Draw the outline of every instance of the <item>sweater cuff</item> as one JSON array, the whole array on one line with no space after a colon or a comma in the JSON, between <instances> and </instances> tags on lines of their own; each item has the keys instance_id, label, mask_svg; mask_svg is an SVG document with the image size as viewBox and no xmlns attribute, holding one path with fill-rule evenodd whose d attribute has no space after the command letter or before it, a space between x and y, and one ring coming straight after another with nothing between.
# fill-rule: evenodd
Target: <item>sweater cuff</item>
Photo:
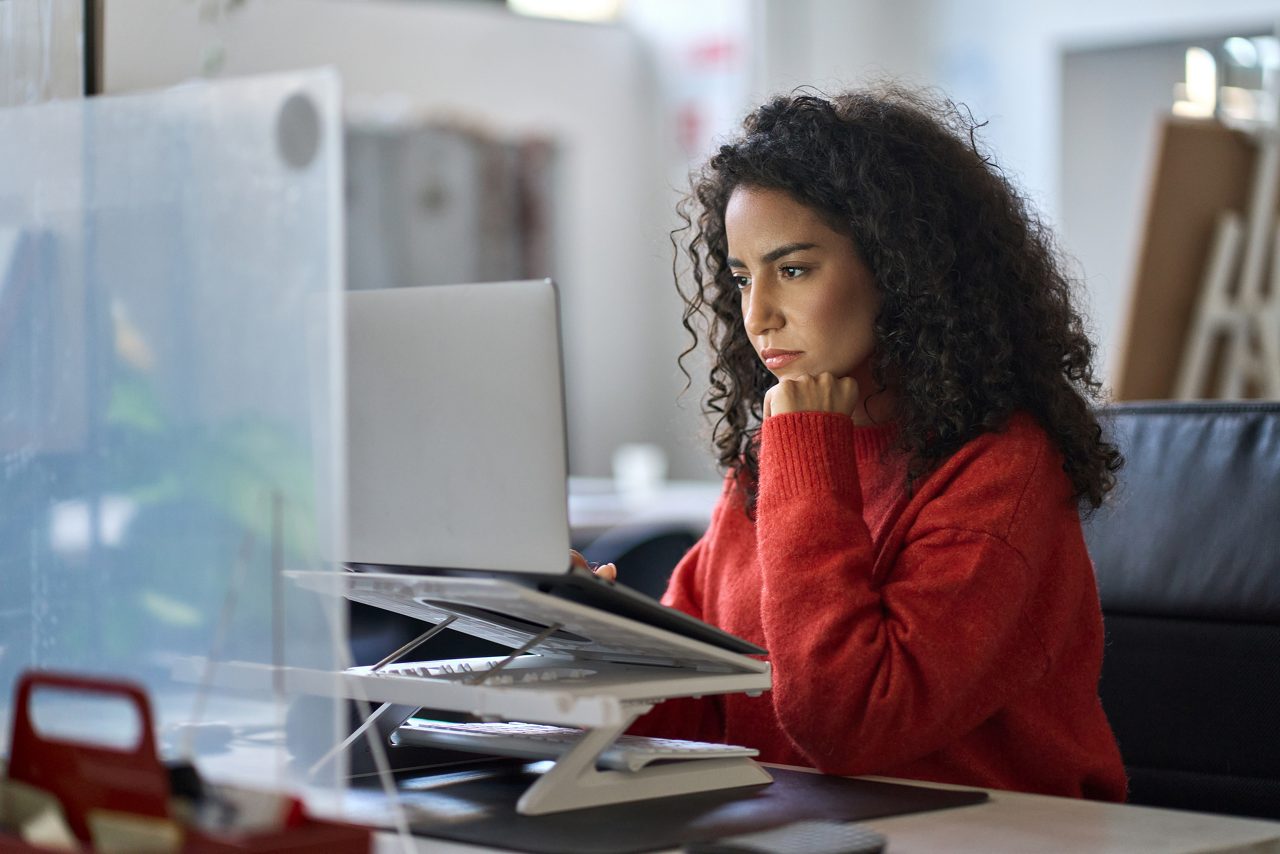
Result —
<instances>
[{"instance_id":1,"label":"sweater cuff","mask_svg":"<svg viewBox=\"0 0 1280 854\"><path fill-rule=\"evenodd\" d=\"M853 420L847 415L819 412L793 412L770 417L764 421L761 432L760 471L760 500L786 499L816 491L839 494L859 491L855 458L855 430Z\"/></svg>"}]
</instances>

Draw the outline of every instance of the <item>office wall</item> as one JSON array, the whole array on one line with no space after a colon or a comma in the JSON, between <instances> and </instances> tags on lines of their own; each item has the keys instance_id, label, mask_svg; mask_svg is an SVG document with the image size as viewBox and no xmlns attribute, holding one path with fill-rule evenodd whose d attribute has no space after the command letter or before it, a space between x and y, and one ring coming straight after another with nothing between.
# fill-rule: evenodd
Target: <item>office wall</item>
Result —
<instances>
[{"instance_id":1,"label":"office wall","mask_svg":"<svg viewBox=\"0 0 1280 854\"><path fill-rule=\"evenodd\" d=\"M929 0L766 0L761 4L759 34L760 63L756 89L760 96L792 90L795 86L810 85L827 92L864 84L886 76L909 83L924 84L930 83L929 42L925 36L931 27Z\"/></svg>"},{"instance_id":2,"label":"office wall","mask_svg":"<svg viewBox=\"0 0 1280 854\"><path fill-rule=\"evenodd\" d=\"M211 56L220 56L222 77L325 64L341 71L348 101L400 92L403 108L451 116L501 132L547 134L560 143L559 249L553 266L563 291L572 470L581 474L607 474L612 450L620 441L657 441L669 447L676 475L708 472L704 451L696 447L697 418L674 407L680 384L673 360L682 343L678 304L672 290L667 232L671 191L665 184L664 133L657 108L653 69L638 39L626 28L523 19L482 4L317 0L251 0L215 24L201 23L198 5L164 0L110 0L105 16L106 91L119 92L174 84L197 75Z\"/></svg>"},{"instance_id":3,"label":"office wall","mask_svg":"<svg viewBox=\"0 0 1280 854\"><path fill-rule=\"evenodd\" d=\"M1018 174L1049 211L1058 211L1062 61L1064 51L1131 44L1136 45L1235 31L1254 32L1272 27L1280 18L1280 4L1273 0L1222 0L1210 3L1199 0L1051 0L1032 4L1005 0L926 0L930 7L928 34L934 78L957 97L968 101L994 120L987 132L1009 169Z\"/></svg>"},{"instance_id":4,"label":"office wall","mask_svg":"<svg viewBox=\"0 0 1280 854\"><path fill-rule=\"evenodd\" d=\"M83 7L79 0L18 0L0 3L0 107L33 104L53 99L80 97L84 92L84 64Z\"/></svg>"}]
</instances>

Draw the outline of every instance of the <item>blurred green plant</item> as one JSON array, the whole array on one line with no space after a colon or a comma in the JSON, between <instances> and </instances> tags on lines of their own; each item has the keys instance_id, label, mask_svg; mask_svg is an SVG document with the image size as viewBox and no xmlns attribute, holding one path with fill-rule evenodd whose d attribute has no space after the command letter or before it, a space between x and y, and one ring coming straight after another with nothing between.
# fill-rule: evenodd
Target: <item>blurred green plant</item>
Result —
<instances>
[{"instance_id":1,"label":"blurred green plant","mask_svg":"<svg viewBox=\"0 0 1280 854\"><path fill-rule=\"evenodd\" d=\"M101 555L112 574L110 616L104 626L102 653L119 660L136 660L140 654L206 654L227 597L236 597L230 655L269 661L272 619L298 620L282 602L278 613L273 605L272 554L277 544L285 568L312 568L321 557L315 520L317 488L310 444L288 427L256 415L243 415L207 424L178 416L165 401L154 372L136 359L119 359L116 366L104 415L105 438L99 487L102 493L126 499L133 508L120 542L106 547ZM247 560L242 589L231 591L236 561ZM273 506L280 507L279 544ZM127 340L141 340L135 330L128 330ZM298 594L286 586L285 599Z\"/></svg>"}]
</instances>

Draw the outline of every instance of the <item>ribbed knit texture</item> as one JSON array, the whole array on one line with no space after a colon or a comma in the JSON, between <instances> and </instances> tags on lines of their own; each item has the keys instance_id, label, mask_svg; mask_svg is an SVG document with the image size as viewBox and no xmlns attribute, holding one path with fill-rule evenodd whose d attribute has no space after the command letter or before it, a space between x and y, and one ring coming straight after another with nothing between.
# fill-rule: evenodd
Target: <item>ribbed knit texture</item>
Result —
<instances>
[{"instance_id":1,"label":"ribbed knit texture","mask_svg":"<svg viewBox=\"0 0 1280 854\"><path fill-rule=\"evenodd\" d=\"M765 761L810 766L835 775L873 774L1121 801L1125 790L1123 765L1096 693L1102 653L1102 623L1095 582L1061 458L1032 418L1017 415L1004 432L981 435L907 493L904 460L887 452L895 435L893 426L855 427L845 415L792 413L767 419L761 434L759 499L754 523L730 481L705 536L677 567L663 601L769 649L774 689L755 699L741 695L668 701L637 722L632 731L754 746Z\"/></svg>"}]
</instances>

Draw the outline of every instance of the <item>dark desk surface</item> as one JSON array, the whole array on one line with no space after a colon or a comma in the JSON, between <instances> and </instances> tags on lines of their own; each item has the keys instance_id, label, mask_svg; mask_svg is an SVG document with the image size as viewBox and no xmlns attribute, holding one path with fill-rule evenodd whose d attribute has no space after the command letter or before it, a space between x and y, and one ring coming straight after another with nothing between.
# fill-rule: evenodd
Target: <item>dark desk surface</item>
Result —
<instances>
[{"instance_id":1,"label":"dark desk surface","mask_svg":"<svg viewBox=\"0 0 1280 854\"><path fill-rule=\"evenodd\" d=\"M1104 852L1108 854L1176 854L1180 852L1280 852L1280 822L1096 802L992 790L987 801L976 805L861 821L889 837L889 854L933 854L944 851L960 854L997 854L1001 852ZM444 854L469 854L500 849L421 837L415 839L416 851ZM393 833L379 834L379 854L404 851ZM942 789L957 788L908 781L880 780ZM642 815L649 815L642 802L632 806Z\"/></svg>"},{"instance_id":2,"label":"dark desk surface","mask_svg":"<svg viewBox=\"0 0 1280 854\"><path fill-rule=\"evenodd\" d=\"M518 797L537 778L520 762L503 762L474 767L469 772L400 779L400 799L417 834L498 849L509 846L533 854L625 854L677 848L682 844L768 829L802 819L853 821L917 811L962 808L987 800L981 790L943 789L894 782L832 777L796 769L772 767L773 783L533 816L520 815L514 808Z\"/></svg>"}]
</instances>

